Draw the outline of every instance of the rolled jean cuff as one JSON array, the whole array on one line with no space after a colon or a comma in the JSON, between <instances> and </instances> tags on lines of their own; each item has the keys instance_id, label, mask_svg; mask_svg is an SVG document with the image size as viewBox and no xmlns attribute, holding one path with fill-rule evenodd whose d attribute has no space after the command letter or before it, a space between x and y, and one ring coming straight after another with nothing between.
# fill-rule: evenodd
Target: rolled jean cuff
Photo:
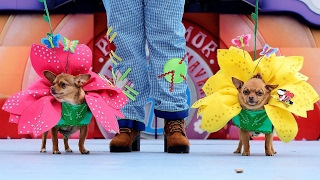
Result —
<instances>
[{"instance_id":1,"label":"rolled jean cuff","mask_svg":"<svg viewBox=\"0 0 320 180\"><path fill-rule=\"evenodd\" d=\"M178 120L183 119L187 117L188 117L189 109L187 109L185 110L172 112L166 111L156 110L155 108L154 112L156 117L163 118L163 119L171 121L172 120Z\"/></svg>"},{"instance_id":2,"label":"rolled jean cuff","mask_svg":"<svg viewBox=\"0 0 320 180\"><path fill-rule=\"evenodd\" d=\"M144 131L145 129L145 124L139 121L132 120L126 119L120 119L118 120L119 128L129 128L141 131Z\"/></svg>"}]
</instances>

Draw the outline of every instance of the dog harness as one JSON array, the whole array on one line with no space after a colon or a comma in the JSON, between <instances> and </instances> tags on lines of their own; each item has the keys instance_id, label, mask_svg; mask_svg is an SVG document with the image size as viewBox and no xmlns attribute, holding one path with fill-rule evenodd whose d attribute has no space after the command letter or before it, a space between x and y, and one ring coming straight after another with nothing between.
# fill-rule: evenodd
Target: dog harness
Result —
<instances>
[{"instance_id":1,"label":"dog harness","mask_svg":"<svg viewBox=\"0 0 320 180\"><path fill-rule=\"evenodd\" d=\"M273 127L271 122L267 115L266 111L264 110L256 110L258 111L248 110L242 109L240 113L232 119L232 122L238 127L245 130L251 131L257 133L261 133L268 134L273 133Z\"/></svg>"},{"instance_id":2,"label":"dog harness","mask_svg":"<svg viewBox=\"0 0 320 180\"><path fill-rule=\"evenodd\" d=\"M92 118L92 114L86 103L85 103L78 105L74 105L67 103L62 103L62 115L60 120L56 126L54 127L59 127L58 131L65 137L69 138L72 134L79 130L80 125L81 126L85 126L89 124Z\"/></svg>"},{"instance_id":3,"label":"dog harness","mask_svg":"<svg viewBox=\"0 0 320 180\"><path fill-rule=\"evenodd\" d=\"M56 127L69 126L85 126L89 124L91 120L92 116L92 114L86 103L85 103L78 105L74 105L67 103L62 103L62 116Z\"/></svg>"}]
</instances>

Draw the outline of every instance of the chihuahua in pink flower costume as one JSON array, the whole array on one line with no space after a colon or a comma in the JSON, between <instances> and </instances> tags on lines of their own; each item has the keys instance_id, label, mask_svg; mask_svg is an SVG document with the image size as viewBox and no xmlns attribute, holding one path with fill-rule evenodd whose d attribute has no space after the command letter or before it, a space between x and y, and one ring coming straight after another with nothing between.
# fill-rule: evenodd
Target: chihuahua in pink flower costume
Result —
<instances>
[{"instance_id":1,"label":"chihuahua in pink flower costume","mask_svg":"<svg viewBox=\"0 0 320 180\"><path fill-rule=\"evenodd\" d=\"M91 71L92 57L92 52L89 47L83 44L78 45L71 51L66 50L61 44L53 48L49 48L41 45L33 44L31 47L30 57L32 65L34 69L40 77L27 88L24 90L15 94L7 99L2 109L10 113L9 121L18 124L18 130L20 134L32 134L36 137L48 131L63 121L62 114L62 103L55 99L50 92L51 82L44 77L43 71L50 71L56 75L63 74L69 74L75 76L82 74L91 74L90 78L82 87L85 92L85 101L88 107L88 112L92 113L97 123L107 131L119 133L119 127L117 121L117 117L125 117L120 110L128 101L127 98L120 89L114 86L109 82L102 78L97 74ZM89 124L91 116L87 122Z\"/></svg>"}]
</instances>

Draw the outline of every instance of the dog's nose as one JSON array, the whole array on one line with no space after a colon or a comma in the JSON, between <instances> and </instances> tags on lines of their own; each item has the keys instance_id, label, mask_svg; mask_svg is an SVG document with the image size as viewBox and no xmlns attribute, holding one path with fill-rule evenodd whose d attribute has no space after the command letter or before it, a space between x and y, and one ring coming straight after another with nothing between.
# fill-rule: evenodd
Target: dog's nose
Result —
<instances>
[{"instance_id":1,"label":"dog's nose","mask_svg":"<svg viewBox=\"0 0 320 180\"><path fill-rule=\"evenodd\" d=\"M52 85L50 88L51 93L54 94L56 93L54 87Z\"/></svg>"},{"instance_id":2,"label":"dog's nose","mask_svg":"<svg viewBox=\"0 0 320 180\"><path fill-rule=\"evenodd\" d=\"M249 99L250 100L254 100L254 97L250 96Z\"/></svg>"}]
</instances>

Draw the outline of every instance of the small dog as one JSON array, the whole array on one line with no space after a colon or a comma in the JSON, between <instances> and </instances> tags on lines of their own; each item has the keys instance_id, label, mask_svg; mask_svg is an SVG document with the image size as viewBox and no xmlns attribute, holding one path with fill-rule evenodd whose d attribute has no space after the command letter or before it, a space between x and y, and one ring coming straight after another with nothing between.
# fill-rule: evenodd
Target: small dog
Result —
<instances>
[{"instance_id":1,"label":"small dog","mask_svg":"<svg viewBox=\"0 0 320 180\"><path fill-rule=\"evenodd\" d=\"M90 74L82 74L75 76L68 74L61 74L57 76L53 73L49 71L44 71L44 76L53 84L50 88L51 93L57 101L62 102L68 103L74 105L79 105L85 103L85 93L82 88L83 84L89 80L91 76ZM88 130L88 126L73 126L67 127L69 126L56 127L56 126L51 129L51 133L53 146L53 154L61 154L58 147L58 131L64 135L63 139L66 152L74 152L70 148L68 142L69 136L75 132L80 129L79 146L79 150L81 154L89 154L89 151L84 148L84 142L87 136ZM46 152L46 142L48 131L43 134L42 138L41 153Z\"/></svg>"},{"instance_id":2,"label":"small dog","mask_svg":"<svg viewBox=\"0 0 320 180\"><path fill-rule=\"evenodd\" d=\"M278 85L269 85L264 83L260 74L259 73L255 75L250 79L246 83L236 78L232 77L233 83L238 90L239 91L238 96L239 102L243 109L250 110L264 110L264 105L268 103L271 97L270 93L274 89L278 87ZM233 152L237 154L241 152L242 146L243 144L244 149L241 156L250 156L250 147L249 142L250 138L249 131L240 128L240 138L239 143L237 149ZM272 156L276 153L273 147L273 134L272 133L268 134L265 134L265 152L266 156Z\"/></svg>"}]
</instances>

